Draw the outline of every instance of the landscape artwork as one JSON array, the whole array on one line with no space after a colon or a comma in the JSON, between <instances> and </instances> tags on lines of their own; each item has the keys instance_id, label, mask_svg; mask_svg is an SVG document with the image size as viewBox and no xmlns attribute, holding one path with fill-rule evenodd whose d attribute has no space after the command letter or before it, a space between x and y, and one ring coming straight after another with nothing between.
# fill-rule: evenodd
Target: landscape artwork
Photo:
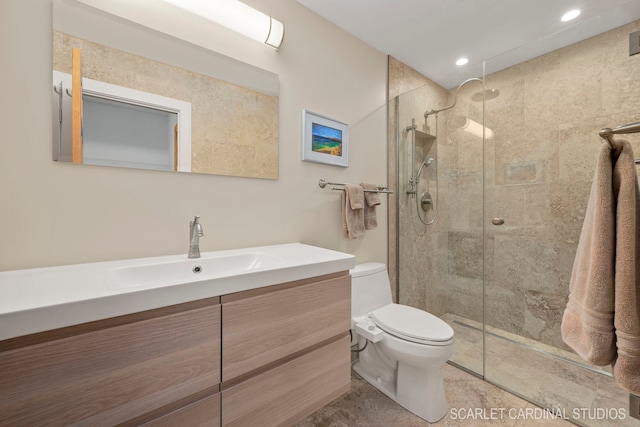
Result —
<instances>
[{"instance_id":1,"label":"landscape artwork","mask_svg":"<svg viewBox=\"0 0 640 427\"><path fill-rule=\"evenodd\" d=\"M348 167L348 152L349 138L348 125L339 121L311 112L303 109L302 116L302 160L307 161L326 164L334 166Z\"/></svg>"},{"instance_id":2,"label":"landscape artwork","mask_svg":"<svg viewBox=\"0 0 640 427\"><path fill-rule=\"evenodd\" d=\"M312 123L312 151L335 156L342 156L342 131L338 129L333 128L316 123Z\"/></svg>"}]
</instances>

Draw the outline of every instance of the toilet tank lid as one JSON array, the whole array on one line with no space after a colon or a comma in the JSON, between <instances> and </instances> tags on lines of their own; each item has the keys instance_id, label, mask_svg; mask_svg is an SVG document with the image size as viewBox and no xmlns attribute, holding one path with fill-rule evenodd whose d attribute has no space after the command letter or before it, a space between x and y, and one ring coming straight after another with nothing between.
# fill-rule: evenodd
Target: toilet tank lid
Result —
<instances>
[{"instance_id":1,"label":"toilet tank lid","mask_svg":"<svg viewBox=\"0 0 640 427\"><path fill-rule=\"evenodd\" d=\"M361 277L370 275L386 271L386 266L384 263L372 262L364 263L356 265L353 269L349 270L352 277Z\"/></svg>"}]
</instances>

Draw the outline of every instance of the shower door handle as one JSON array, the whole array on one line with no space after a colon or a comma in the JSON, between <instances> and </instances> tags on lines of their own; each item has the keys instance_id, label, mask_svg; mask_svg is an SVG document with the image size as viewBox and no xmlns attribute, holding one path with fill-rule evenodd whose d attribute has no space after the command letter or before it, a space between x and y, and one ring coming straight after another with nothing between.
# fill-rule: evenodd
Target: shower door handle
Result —
<instances>
[{"instance_id":1,"label":"shower door handle","mask_svg":"<svg viewBox=\"0 0 640 427\"><path fill-rule=\"evenodd\" d=\"M505 221L504 220L503 218L493 218L492 220L492 224L497 226L498 225L503 225Z\"/></svg>"}]
</instances>

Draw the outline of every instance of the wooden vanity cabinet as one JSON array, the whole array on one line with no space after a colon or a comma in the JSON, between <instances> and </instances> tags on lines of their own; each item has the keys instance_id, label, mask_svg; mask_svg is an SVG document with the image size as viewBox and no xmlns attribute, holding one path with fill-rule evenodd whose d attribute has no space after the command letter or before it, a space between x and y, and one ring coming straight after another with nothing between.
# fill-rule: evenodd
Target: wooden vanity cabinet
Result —
<instances>
[{"instance_id":1,"label":"wooden vanity cabinet","mask_svg":"<svg viewBox=\"0 0 640 427\"><path fill-rule=\"evenodd\" d=\"M350 390L350 308L351 280L348 271L338 273L231 294L0 341L0 426L141 426L151 427L282 426L291 425Z\"/></svg>"},{"instance_id":2,"label":"wooden vanity cabinet","mask_svg":"<svg viewBox=\"0 0 640 427\"><path fill-rule=\"evenodd\" d=\"M303 354L273 368L251 377L222 391L222 425L242 427L247 426L289 426L318 410L350 390L350 337L346 335L313 350Z\"/></svg>"},{"instance_id":3,"label":"wooden vanity cabinet","mask_svg":"<svg viewBox=\"0 0 640 427\"><path fill-rule=\"evenodd\" d=\"M219 406L207 404L205 409L195 403L219 399L220 367L220 335L221 309L217 298L162 308L7 340L0 342L0 426L90 426L139 425L157 418L180 415L190 411L207 412L216 423L206 425L219 425Z\"/></svg>"},{"instance_id":4,"label":"wooden vanity cabinet","mask_svg":"<svg viewBox=\"0 0 640 427\"><path fill-rule=\"evenodd\" d=\"M235 294L222 296L222 426L270 426L291 425L350 390L350 337L351 279L347 271Z\"/></svg>"}]
</instances>

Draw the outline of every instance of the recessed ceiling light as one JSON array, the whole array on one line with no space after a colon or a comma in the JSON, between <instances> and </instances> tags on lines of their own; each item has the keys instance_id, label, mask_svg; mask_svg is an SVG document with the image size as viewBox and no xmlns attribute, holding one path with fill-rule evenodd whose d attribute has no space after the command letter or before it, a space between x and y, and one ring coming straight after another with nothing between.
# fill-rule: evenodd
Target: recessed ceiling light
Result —
<instances>
[{"instance_id":1,"label":"recessed ceiling light","mask_svg":"<svg viewBox=\"0 0 640 427\"><path fill-rule=\"evenodd\" d=\"M465 57L461 57L463 58L459 58L456 62L456 65L460 66L464 65L468 63L469 59Z\"/></svg>"},{"instance_id":2,"label":"recessed ceiling light","mask_svg":"<svg viewBox=\"0 0 640 427\"><path fill-rule=\"evenodd\" d=\"M567 12L561 17L561 21L566 22L574 19L578 16L580 15L581 11L577 9L575 9Z\"/></svg>"}]
</instances>

